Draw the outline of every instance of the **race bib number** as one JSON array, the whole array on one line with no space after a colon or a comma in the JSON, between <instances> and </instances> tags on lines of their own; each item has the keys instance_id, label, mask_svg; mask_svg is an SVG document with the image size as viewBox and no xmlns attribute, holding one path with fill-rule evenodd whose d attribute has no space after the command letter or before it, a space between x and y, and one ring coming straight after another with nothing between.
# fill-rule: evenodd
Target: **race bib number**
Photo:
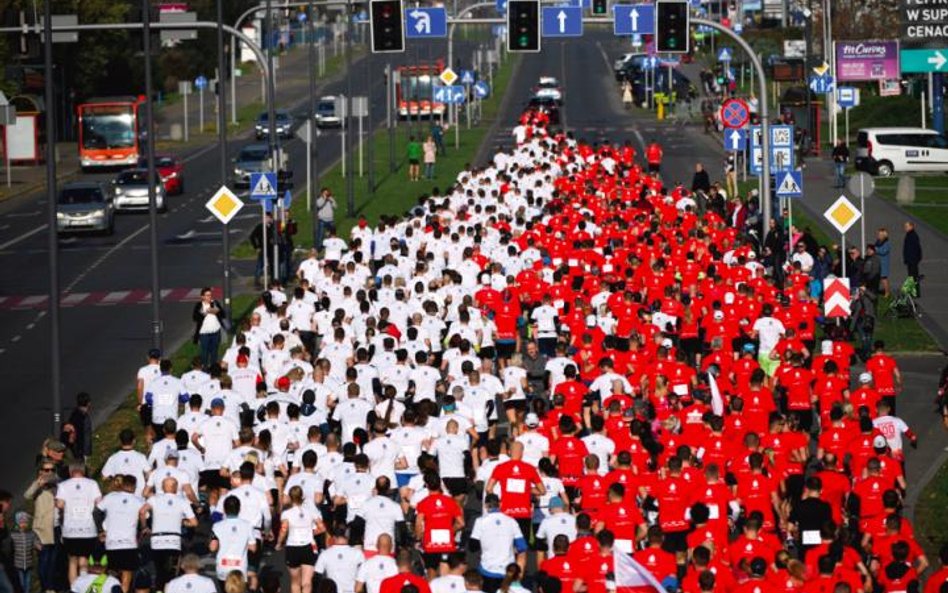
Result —
<instances>
[{"instance_id":1,"label":"race bib number","mask_svg":"<svg viewBox=\"0 0 948 593\"><path fill-rule=\"evenodd\" d=\"M72 524L87 522L91 520L94 507L93 504L85 501L68 503L65 507L65 522Z\"/></svg>"},{"instance_id":2,"label":"race bib number","mask_svg":"<svg viewBox=\"0 0 948 593\"><path fill-rule=\"evenodd\" d=\"M155 406L168 407L175 405L177 400L175 394L166 392L158 392L155 403L157 405Z\"/></svg>"},{"instance_id":3,"label":"race bib number","mask_svg":"<svg viewBox=\"0 0 948 593\"><path fill-rule=\"evenodd\" d=\"M522 494L526 492L526 484L525 480L521 479L515 479L511 478L506 481L506 488L507 492L511 493Z\"/></svg>"},{"instance_id":4,"label":"race bib number","mask_svg":"<svg viewBox=\"0 0 948 593\"><path fill-rule=\"evenodd\" d=\"M433 529L430 533L430 541L432 545L449 545L452 540L452 535L450 530L446 529Z\"/></svg>"},{"instance_id":5,"label":"race bib number","mask_svg":"<svg viewBox=\"0 0 948 593\"><path fill-rule=\"evenodd\" d=\"M820 533L819 530L806 530L802 532L802 543L805 545L817 545L821 543Z\"/></svg>"},{"instance_id":6,"label":"race bib number","mask_svg":"<svg viewBox=\"0 0 948 593\"><path fill-rule=\"evenodd\" d=\"M634 550L633 545L633 541L626 539L615 539L615 547L620 551L627 554L632 554Z\"/></svg>"},{"instance_id":7,"label":"race bib number","mask_svg":"<svg viewBox=\"0 0 948 593\"><path fill-rule=\"evenodd\" d=\"M180 550L180 536L176 535L165 535L153 535L151 538L151 545L152 549L167 550L169 549L174 550Z\"/></svg>"},{"instance_id":8,"label":"race bib number","mask_svg":"<svg viewBox=\"0 0 948 593\"><path fill-rule=\"evenodd\" d=\"M720 518L720 514L719 505L715 504L708 505L709 515L709 519L714 520Z\"/></svg>"},{"instance_id":9,"label":"race bib number","mask_svg":"<svg viewBox=\"0 0 948 593\"><path fill-rule=\"evenodd\" d=\"M221 567L231 569L240 569L243 564L243 560L241 557L227 556L223 556L220 561Z\"/></svg>"}]
</instances>

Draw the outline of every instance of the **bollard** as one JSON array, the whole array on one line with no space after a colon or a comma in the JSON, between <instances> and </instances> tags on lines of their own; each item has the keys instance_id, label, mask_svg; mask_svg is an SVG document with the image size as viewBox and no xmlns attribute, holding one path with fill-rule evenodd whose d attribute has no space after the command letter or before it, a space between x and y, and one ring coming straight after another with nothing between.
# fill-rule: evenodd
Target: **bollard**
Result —
<instances>
[{"instance_id":1,"label":"bollard","mask_svg":"<svg viewBox=\"0 0 948 593\"><path fill-rule=\"evenodd\" d=\"M915 197L915 177L904 175L899 178L897 187L896 198L897 203L901 205L906 205L914 203Z\"/></svg>"}]
</instances>

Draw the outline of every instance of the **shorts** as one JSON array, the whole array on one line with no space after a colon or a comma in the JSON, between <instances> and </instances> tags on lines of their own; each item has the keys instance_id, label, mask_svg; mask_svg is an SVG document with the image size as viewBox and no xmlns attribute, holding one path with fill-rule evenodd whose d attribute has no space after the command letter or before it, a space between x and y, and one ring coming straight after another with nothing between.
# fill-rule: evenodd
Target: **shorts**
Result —
<instances>
[{"instance_id":1,"label":"shorts","mask_svg":"<svg viewBox=\"0 0 948 593\"><path fill-rule=\"evenodd\" d=\"M199 486L214 489L225 489L230 488L230 480L220 474L220 469L208 469L200 472L199 479Z\"/></svg>"},{"instance_id":2,"label":"shorts","mask_svg":"<svg viewBox=\"0 0 948 593\"><path fill-rule=\"evenodd\" d=\"M290 568L297 568L303 565L315 566L316 558L312 546L288 546L285 550L285 563Z\"/></svg>"},{"instance_id":3,"label":"shorts","mask_svg":"<svg viewBox=\"0 0 948 593\"><path fill-rule=\"evenodd\" d=\"M258 573L260 568L263 554L262 540L256 539L256 551L248 551L248 573Z\"/></svg>"},{"instance_id":4,"label":"shorts","mask_svg":"<svg viewBox=\"0 0 948 593\"><path fill-rule=\"evenodd\" d=\"M417 159L410 159L412 158L408 159L410 165L416 166L420 164L420 161Z\"/></svg>"},{"instance_id":5,"label":"shorts","mask_svg":"<svg viewBox=\"0 0 948 593\"><path fill-rule=\"evenodd\" d=\"M424 552L422 555L423 563L426 569L433 570L438 570L440 563L447 563L449 554L445 553L432 553Z\"/></svg>"},{"instance_id":6,"label":"shorts","mask_svg":"<svg viewBox=\"0 0 948 593\"><path fill-rule=\"evenodd\" d=\"M109 569L114 570L132 572L137 571L140 566L139 550L135 548L133 549L109 550L105 551L108 559L108 565Z\"/></svg>"},{"instance_id":7,"label":"shorts","mask_svg":"<svg viewBox=\"0 0 948 593\"><path fill-rule=\"evenodd\" d=\"M414 473L402 473L396 472L396 479L397 487L400 488L406 487L414 476L418 474Z\"/></svg>"},{"instance_id":8,"label":"shorts","mask_svg":"<svg viewBox=\"0 0 948 593\"><path fill-rule=\"evenodd\" d=\"M499 359L509 359L513 355L516 345L516 340L496 340L496 354Z\"/></svg>"},{"instance_id":9,"label":"shorts","mask_svg":"<svg viewBox=\"0 0 948 593\"><path fill-rule=\"evenodd\" d=\"M659 163L648 163L647 167L647 171L650 173L656 173L660 172L661 164Z\"/></svg>"},{"instance_id":10,"label":"shorts","mask_svg":"<svg viewBox=\"0 0 948 593\"><path fill-rule=\"evenodd\" d=\"M486 346L481 348L478 354L481 359L494 360L496 356L496 350L495 346Z\"/></svg>"},{"instance_id":11,"label":"shorts","mask_svg":"<svg viewBox=\"0 0 948 593\"><path fill-rule=\"evenodd\" d=\"M145 427L152 425L152 406L149 404L142 404L139 409L139 416L141 424Z\"/></svg>"},{"instance_id":12,"label":"shorts","mask_svg":"<svg viewBox=\"0 0 948 593\"><path fill-rule=\"evenodd\" d=\"M451 496L458 496L466 494L470 491L470 482L465 478L443 478L443 481L447 489Z\"/></svg>"},{"instance_id":13,"label":"shorts","mask_svg":"<svg viewBox=\"0 0 948 593\"><path fill-rule=\"evenodd\" d=\"M515 400L510 400L503 402L504 409L508 411L512 409L521 412L526 412L528 405L527 400L523 399L517 399Z\"/></svg>"},{"instance_id":14,"label":"shorts","mask_svg":"<svg viewBox=\"0 0 948 593\"><path fill-rule=\"evenodd\" d=\"M96 550L100 541L96 538L69 538L63 537L63 546L68 556L87 557L93 554Z\"/></svg>"},{"instance_id":15,"label":"shorts","mask_svg":"<svg viewBox=\"0 0 948 593\"><path fill-rule=\"evenodd\" d=\"M673 553L685 552L688 548L687 543L687 530L681 531L665 532L662 547L666 552Z\"/></svg>"}]
</instances>

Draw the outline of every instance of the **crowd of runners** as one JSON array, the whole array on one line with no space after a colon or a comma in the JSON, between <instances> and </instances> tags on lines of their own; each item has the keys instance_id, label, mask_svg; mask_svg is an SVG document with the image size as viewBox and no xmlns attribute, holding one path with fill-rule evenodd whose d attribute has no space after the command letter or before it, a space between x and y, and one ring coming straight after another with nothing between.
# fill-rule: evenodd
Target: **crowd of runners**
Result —
<instances>
[{"instance_id":1,"label":"crowd of runners","mask_svg":"<svg viewBox=\"0 0 948 593\"><path fill-rule=\"evenodd\" d=\"M683 187L665 187L659 163L642 163L631 146L592 146L550 131L528 115L518 128L518 145L482 168L461 173L452 188L423 198L408 216L355 225L347 242L303 261L291 286L272 285L217 361L174 377L171 363L154 350L137 375L142 426L124 429L99 474L65 460L63 443L48 441L27 495L34 515L16 515L16 559L37 556L38 583L28 581L33 569L16 571L4 588L29 591L209 593L246 591L318 593L604 593L625 587L616 565L630 556L649 577L643 589L705 593L948 593L946 568L934 572L901 508L907 487L903 459L917 438L897 416L900 370L879 341L857 373L853 344L822 329L821 306L804 271L762 263L761 243L715 209L701 209ZM219 310L209 291L195 312L199 333L210 333Z\"/></svg>"}]
</instances>

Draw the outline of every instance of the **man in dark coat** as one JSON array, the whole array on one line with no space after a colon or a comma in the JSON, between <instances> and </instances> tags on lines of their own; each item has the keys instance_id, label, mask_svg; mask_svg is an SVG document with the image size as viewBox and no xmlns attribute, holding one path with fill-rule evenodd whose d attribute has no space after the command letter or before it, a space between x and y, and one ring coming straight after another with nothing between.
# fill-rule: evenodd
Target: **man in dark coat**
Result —
<instances>
[{"instance_id":1,"label":"man in dark coat","mask_svg":"<svg viewBox=\"0 0 948 593\"><path fill-rule=\"evenodd\" d=\"M711 182L707 171L706 171L701 163L697 163L695 167L695 171L692 182L691 191L696 192L700 191L706 193L710 192L711 186Z\"/></svg>"},{"instance_id":2,"label":"man in dark coat","mask_svg":"<svg viewBox=\"0 0 948 593\"><path fill-rule=\"evenodd\" d=\"M913 222L907 221L904 225L905 234L903 245L903 261L907 268L907 274L914 279L918 288L918 295L920 298L920 280L919 265L922 260L923 254L919 236L916 230Z\"/></svg>"}]
</instances>

